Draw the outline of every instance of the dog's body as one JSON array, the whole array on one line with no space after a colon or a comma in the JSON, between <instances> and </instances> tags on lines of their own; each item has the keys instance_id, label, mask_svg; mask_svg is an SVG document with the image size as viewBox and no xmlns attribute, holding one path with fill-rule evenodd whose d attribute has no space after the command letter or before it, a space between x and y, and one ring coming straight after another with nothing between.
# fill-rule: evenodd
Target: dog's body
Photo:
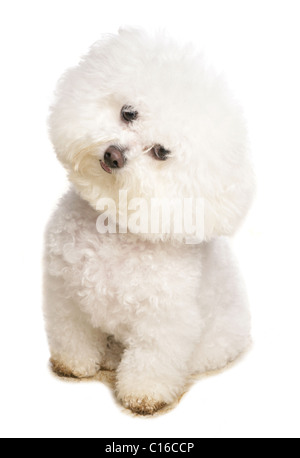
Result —
<instances>
[{"instance_id":1,"label":"dog's body","mask_svg":"<svg viewBox=\"0 0 300 458\"><path fill-rule=\"evenodd\" d=\"M94 49L79 70L73 70L62 84L64 91L53 110L51 121L52 136L58 155L68 170L75 187L63 199L48 226L46 239L45 314L53 366L58 372L79 377L93 377L100 368L117 369L117 395L124 405L139 413L152 413L181 395L190 374L221 368L234 359L247 347L250 337L250 320L244 287L226 239L220 236L232 233L249 206L252 193L252 174L243 143L244 131L234 104L221 97L220 110L208 111L209 102L196 114L193 102L190 109L192 130L196 139L187 137L188 128L173 129L170 119L173 115L169 102L177 91L147 86L151 81L151 68L142 91L140 85L149 61L171 64L187 58L169 43L162 43L162 50L138 31L122 32ZM99 201L104 197L116 198L119 189L125 189L131 197L140 197L148 200L159 195L171 197L202 197L205 202L205 226L202 243L184 244L184 238L174 234L98 233L96 223L101 211ZM125 51L144 62L137 67L135 88L128 97L121 83L128 84L129 76L136 69L121 69L112 89L101 69L104 64L114 66L119 57L126 60ZM223 90L213 78L209 94L217 108ZM189 95L195 89L185 82L183 70L175 83ZM96 92L89 93L88 83L94 84L99 80L99 116L95 109ZM218 139L216 119L230 107ZM159 109L160 105L168 112L165 130ZM178 168L178 150L180 155L186 170ZM187 154L194 154L192 170L185 166L192 159ZM155 120L147 106L156 106ZM194 128L197 124L197 115L202 136ZM140 106L138 111L133 110L129 102ZM186 65L193 69L194 56ZM203 84L200 75L200 83L192 78L191 84ZM152 98L156 90L162 99ZM121 107L121 119L117 117ZM176 112L173 121L176 127ZM161 145L168 146L167 152Z\"/></svg>"}]
</instances>

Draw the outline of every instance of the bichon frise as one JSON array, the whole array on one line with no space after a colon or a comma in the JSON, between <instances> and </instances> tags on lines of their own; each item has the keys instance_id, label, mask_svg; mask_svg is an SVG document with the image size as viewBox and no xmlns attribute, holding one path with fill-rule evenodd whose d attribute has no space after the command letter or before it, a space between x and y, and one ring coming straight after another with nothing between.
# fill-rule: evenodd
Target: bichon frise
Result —
<instances>
[{"instance_id":1,"label":"bichon frise","mask_svg":"<svg viewBox=\"0 0 300 458\"><path fill-rule=\"evenodd\" d=\"M67 71L60 81L50 117L51 138L58 157L68 172L73 187L61 201L47 228L45 266L45 316L53 369L62 374L81 378L94 376L101 369L116 370L116 396L124 406L139 414L151 414L180 397L191 375L222 368L246 349L250 339L250 319L244 287L226 237L235 231L248 210L253 194L253 175L247 144L247 135L241 111L220 77L203 63L203 59L188 46L179 46L162 32L155 35L132 29L122 29L117 35L107 36L94 45L78 66Z\"/></svg>"}]
</instances>

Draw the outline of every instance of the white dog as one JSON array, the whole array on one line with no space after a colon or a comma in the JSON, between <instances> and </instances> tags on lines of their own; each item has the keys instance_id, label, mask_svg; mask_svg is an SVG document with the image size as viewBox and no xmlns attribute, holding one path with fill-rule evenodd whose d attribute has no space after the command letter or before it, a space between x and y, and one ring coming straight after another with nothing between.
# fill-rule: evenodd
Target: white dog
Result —
<instances>
[{"instance_id":1,"label":"white dog","mask_svg":"<svg viewBox=\"0 0 300 458\"><path fill-rule=\"evenodd\" d=\"M61 374L79 377L92 377L102 368L117 370L116 394L123 405L140 414L151 414L180 397L191 374L222 368L246 349L250 338L250 318L243 284L225 236L233 234L249 208L253 192L253 176L247 145L247 136L241 111L222 81L190 47L181 47L163 34L152 36L141 31L125 29L96 43L76 67L68 70L59 83L50 118L51 137L59 159L67 169L73 187L61 201L47 228L45 274L45 315L53 368ZM157 218L149 214L153 203L163 198L169 205L167 230ZM189 210L196 224L180 224ZM178 212L180 203L190 203L184 209Z\"/></svg>"}]
</instances>

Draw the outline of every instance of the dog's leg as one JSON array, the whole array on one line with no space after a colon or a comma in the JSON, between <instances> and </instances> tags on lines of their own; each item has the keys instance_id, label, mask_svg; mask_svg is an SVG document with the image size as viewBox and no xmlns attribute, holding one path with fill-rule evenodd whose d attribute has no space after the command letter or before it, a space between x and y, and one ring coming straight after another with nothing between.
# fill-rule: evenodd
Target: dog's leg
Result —
<instances>
[{"instance_id":1,"label":"dog's leg","mask_svg":"<svg viewBox=\"0 0 300 458\"><path fill-rule=\"evenodd\" d=\"M44 310L47 332L51 354L51 363L54 371L61 375L66 376L81 378L94 376L100 369L104 355L106 350L107 336L98 329L93 328L89 322L86 315L81 311L73 299L63 297L56 288L50 288L49 282L47 282L46 300Z\"/></svg>"},{"instance_id":2,"label":"dog's leg","mask_svg":"<svg viewBox=\"0 0 300 458\"><path fill-rule=\"evenodd\" d=\"M245 285L238 266L227 239L220 239L206 244L203 250L203 267L201 287L199 297L199 306L205 317L205 328L202 333L201 337L190 362L191 371L198 374L223 368L230 362L234 360L249 347L251 340L251 322Z\"/></svg>"},{"instance_id":3,"label":"dog's leg","mask_svg":"<svg viewBox=\"0 0 300 458\"><path fill-rule=\"evenodd\" d=\"M189 333L189 329L183 329L187 324L180 321L181 331L178 327L178 322L173 330L169 323L165 327L161 326L155 329L148 327L148 336L146 330L147 326L137 325L138 334L130 335L130 344L125 351L117 373L117 397L122 404L134 412L144 415L152 414L179 398L184 390L188 375L188 362L193 351L195 343L193 332Z\"/></svg>"}]
</instances>

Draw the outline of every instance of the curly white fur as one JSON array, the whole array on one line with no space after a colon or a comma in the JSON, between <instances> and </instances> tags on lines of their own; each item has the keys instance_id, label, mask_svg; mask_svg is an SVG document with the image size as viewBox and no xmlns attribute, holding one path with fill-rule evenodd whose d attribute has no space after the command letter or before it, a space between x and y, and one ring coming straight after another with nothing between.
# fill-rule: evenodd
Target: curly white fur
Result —
<instances>
[{"instance_id":1,"label":"curly white fur","mask_svg":"<svg viewBox=\"0 0 300 458\"><path fill-rule=\"evenodd\" d=\"M226 239L220 236L233 234L249 208L253 191L253 176L248 153L246 131L240 109L221 80L190 47L181 47L162 34L152 36L140 31L127 29L114 36L109 36L96 43L76 68L70 69L59 82L56 100L50 116L50 133L58 156L68 171L73 187L60 203L47 228L45 274L45 316L53 364L64 373L80 377L93 376L102 366L117 370L117 395L123 404L140 413L151 413L180 396L189 375L223 367L243 351L249 342L250 320L244 288ZM120 188L127 191L129 197L142 197L148 201L155 197L180 198L190 197L203 199L205 203L204 242L197 245L186 245L174 234L99 234L95 228L102 197L117 199ZM109 174L102 169L100 162L110 144L126 147L126 166ZM166 161L155 160L149 153L149 147L155 144L164 145L172 154ZM139 115L133 123L124 123L119 115L123 105L133 106ZM107 336L124 351L116 358L107 345Z\"/></svg>"}]
</instances>

